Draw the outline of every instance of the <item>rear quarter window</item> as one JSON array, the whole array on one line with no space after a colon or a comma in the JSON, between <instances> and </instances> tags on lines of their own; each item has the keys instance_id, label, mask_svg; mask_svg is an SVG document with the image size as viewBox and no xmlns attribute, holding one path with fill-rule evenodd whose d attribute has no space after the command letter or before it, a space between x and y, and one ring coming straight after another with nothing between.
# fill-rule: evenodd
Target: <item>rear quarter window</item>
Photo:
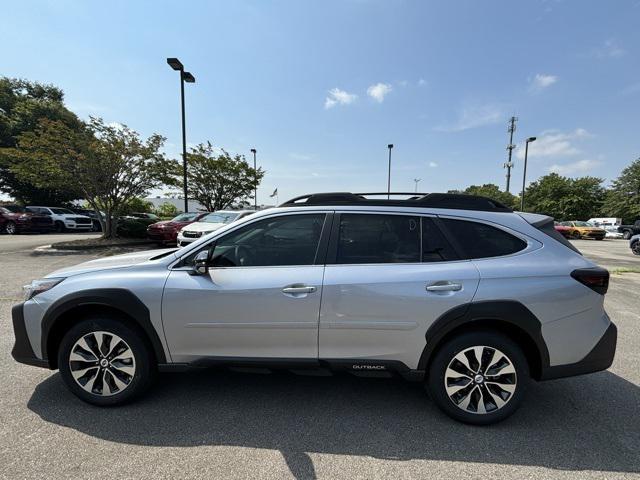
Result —
<instances>
[{"instance_id":1,"label":"rear quarter window","mask_svg":"<svg viewBox=\"0 0 640 480\"><path fill-rule=\"evenodd\" d=\"M472 221L443 218L441 220L445 227L461 248L463 257L467 259L477 259L503 256L513 254L525 249L527 247L527 243L521 239L503 230L483 223Z\"/></svg>"}]
</instances>

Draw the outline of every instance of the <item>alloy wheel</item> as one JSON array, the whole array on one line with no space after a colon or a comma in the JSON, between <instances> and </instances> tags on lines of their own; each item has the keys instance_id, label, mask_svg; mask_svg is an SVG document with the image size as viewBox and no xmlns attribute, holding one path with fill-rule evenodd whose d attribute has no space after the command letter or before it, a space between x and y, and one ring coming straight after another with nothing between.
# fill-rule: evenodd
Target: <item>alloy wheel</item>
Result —
<instances>
[{"instance_id":1,"label":"alloy wheel","mask_svg":"<svg viewBox=\"0 0 640 480\"><path fill-rule=\"evenodd\" d=\"M512 398L517 386L517 377L515 367L507 355L495 348L487 346L474 346L457 353L447 366L444 379L446 392L452 402L459 408L467 413L480 414L492 413L504 407Z\"/></svg>"},{"instance_id":2,"label":"alloy wheel","mask_svg":"<svg viewBox=\"0 0 640 480\"><path fill-rule=\"evenodd\" d=\"M11 222L8 222L5 228L7 234L8 234L12 235L16 233L16 227L15 223Z\"/></svg>"},{"instance_id":3,"label":"alloy wheel","mask_svg":"<svg viewBox=\"0 0 640 480\"><path fill-rule=\"evenodd\" d=\"M132 383L136 370L135 356L129 345L120 337L114 333L103 331L95 331L84 335L73 345L69 357L69 366L72 377L80 387L89 393L100 396L109 396L121 393Z\"/></svg>"}]
</instances>

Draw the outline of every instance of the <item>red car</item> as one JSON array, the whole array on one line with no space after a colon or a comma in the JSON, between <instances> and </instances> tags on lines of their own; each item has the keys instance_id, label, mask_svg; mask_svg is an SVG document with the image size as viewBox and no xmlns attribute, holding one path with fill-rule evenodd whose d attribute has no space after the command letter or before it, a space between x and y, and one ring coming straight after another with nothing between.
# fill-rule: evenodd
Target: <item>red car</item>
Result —
<instances>
[{"instance_id":1,"label":"red car","mask_svg":"<svg viewBox=\"0 0 640 480\"><path fill-rule=\"evenodd\" d=\"M554 222L554 227L556 231L557 231L566 238L572 238L571 235L571 230L572 230L569 226L563 225L557 222Z\"/></svg>"},{"instance_id":2,"label":"red car","mask_svg":"<svg viewBox=\"0 0 640 480\"><path fill-rule=\"evenodd\" d=\"M148 238L161 244L170 244L175 247L177 240L177 234L183 227L199 220L210 212L186 212L188 213L183 213L168 221L162 221L149 225L147 229L147 234Z\"/></svg>"},{"instance_id":3,"label":"red car","mask_svg":"<svg viewBox=\"0 0 640 480\"><path fill-rule=\"evenodd\" d=\"M12 235L24 232L39 232L41 233L54 231L55 227L52 218L49 216L31 212L22 207L14 205L6 205L0 207L0 230Z\"/></svg>"}]
</instances>

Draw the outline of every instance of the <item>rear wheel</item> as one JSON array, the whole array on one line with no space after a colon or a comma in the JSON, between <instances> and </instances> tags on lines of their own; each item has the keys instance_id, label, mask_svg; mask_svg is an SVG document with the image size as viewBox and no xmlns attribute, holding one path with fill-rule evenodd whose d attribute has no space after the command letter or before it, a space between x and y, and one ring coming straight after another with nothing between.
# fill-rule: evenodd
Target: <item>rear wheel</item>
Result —
<instances>
[{"instance_id":1,"label":"rear wheel","mask_svg":"<svg viewBox=\"0 0 640 480\"><path fill-rule=\"evenodd\" d=\"M58 233L62 233L66 230L65 229L63 222L59 221L56 221L55 224L55 231Z\"/></svg>"},{"instance_id":2,"label":"rear wheel","mask_svg":"<svg viewBox=\"0 0 640 480\"><path fill-rule=\"evenodd\" d=\"M623 233L623 239L628 240L632 237L631 232L627 230L626 229Z\"/></svg>"},{"instance_id":3,"label":"rear wheel","mask_svg":"<svg viewBox=\"0 0 640 480\"><path fill-rule=\"evenodd\" d=\"M636 255L640 255L640 241L636 241L631 247L632 253Z\"/></svg>"},{"instance_id":4,"label":"rear wheel","mask_svg":"<svg viewBox=\"0 0 640 480\"><path fill-rule=\"evenodd\" d=\"M529 378L528 363L520 348L509 338L496 332L488 331L477 331L463 334L452 339L440 348L430 364L427 382L427 389L438 407L451 417L465 423L480 425L496 423L510 416L519 406L523 398Z\"/></svg>"},{"instance_id":5,"label":"rear wheel","mask_svg":"<svg viewBox=\"0 0 640 480\"><path fill-rule=\"evenodd\" d=\"M77 396L86 402L101 406L117 405L131 400L145 391L151 383L153 375L153 362L151 352L144 339L137 329L130 328L122 320L97 316L85 320L72 327L62 339L58 356L58 364L62 377L70 390Z\"/></svg>"}]
</instances>

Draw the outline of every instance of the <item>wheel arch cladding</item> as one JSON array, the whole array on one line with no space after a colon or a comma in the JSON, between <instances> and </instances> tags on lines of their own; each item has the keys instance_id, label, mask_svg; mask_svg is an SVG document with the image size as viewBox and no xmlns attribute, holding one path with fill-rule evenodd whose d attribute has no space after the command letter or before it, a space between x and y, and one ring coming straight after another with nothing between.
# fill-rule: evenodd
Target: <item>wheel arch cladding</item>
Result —
<instances>
[{"instance_id":1,"label":"wheel arch cladding","mask_svg":"<svg viewBox=\"0 0 640 480\"><path fill-rule=\"evenodd\" d=\"M41 344L44 359L48 361L51 368L57 368L57 350L63 335L75 324L87 316L98 312L116 314L132 321L134 326L140 330L149 342L157 363L166 363L165 352L157 332L151 323L149 311L145 304L134 294L130 291L125 289L91 289L72 293L57 300L45 313L42 323L42 333Z\"/></svg>"},{"instance_id":2,"label":"wheel arch cladding","mask_svg":"<svg viewBox=\"0 0 640 480\"><path fill-rule=\"evenodd\" d=\"M419 361L419 370L426 370L436 350L451 338L457 334L480 329L489 329L497 331L506 335L515 341L521 347L530 367L532 378L540 379L543 370L549 366L549 354L541 332L541 324L537 317L527 308L519 302L510 300L476 302L455 307L441 315L429 328L426 333L426 344Z\"/></svg>"}]
</instances>

